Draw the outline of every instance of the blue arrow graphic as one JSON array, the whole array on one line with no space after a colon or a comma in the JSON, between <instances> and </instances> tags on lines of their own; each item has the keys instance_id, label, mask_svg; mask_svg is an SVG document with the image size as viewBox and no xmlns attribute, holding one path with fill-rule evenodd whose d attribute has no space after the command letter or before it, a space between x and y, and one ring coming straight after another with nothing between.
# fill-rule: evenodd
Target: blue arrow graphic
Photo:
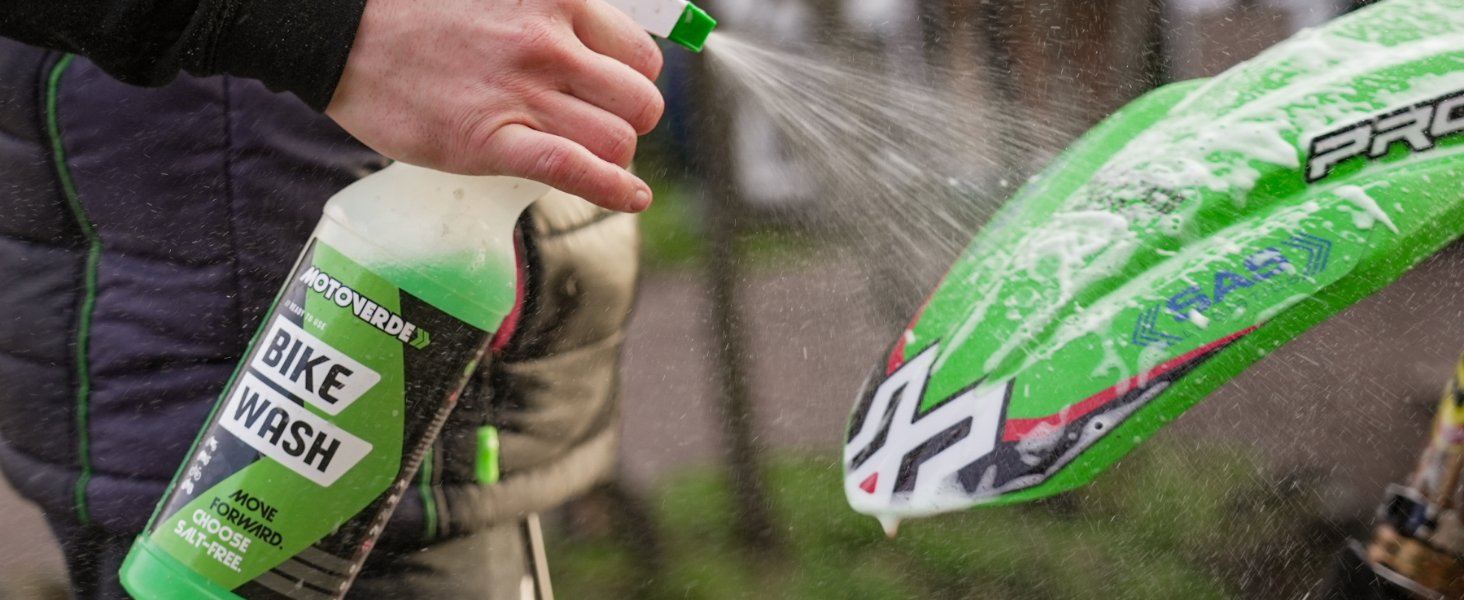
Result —
<instances>
[{"instance_id":1,"label":"blue arrow graphic","mask_svg":"<svg viewBox=\"0 0 1464 600\"><path fill-rule=\"evenodd\" d=\"M1162 343L1167 347L1183 340L1181 338L1161 332L1155 331L1155 322L1163 305L1161 304L1153 307L1140 316L1136 324L1131 340L1136 344L1147 346Z\"/></svg>"},{"instance_id":2,"label":"blue arrow graphic","mask_svg":"<svg viewBox=\"0 0 1464 600\"><path fill-rule=\"evenodd\" d=\"M1326 239L1302 233L1298 233L1281 244L1302 250L1307 253L1307 262L1305 274L1308 278L1326 269L1332 244Z\"/></svg>"}]
</instances>

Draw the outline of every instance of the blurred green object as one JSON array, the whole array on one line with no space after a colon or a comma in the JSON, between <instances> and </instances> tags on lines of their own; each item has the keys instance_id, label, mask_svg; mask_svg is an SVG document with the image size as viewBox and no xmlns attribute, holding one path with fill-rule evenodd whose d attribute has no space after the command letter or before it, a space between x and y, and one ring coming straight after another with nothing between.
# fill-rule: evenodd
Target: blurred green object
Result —
<instances>
[{"instance_id":1,"label":"blurred green object","mask_svg":"<svg viewBox=\"0 0 1464 600\"><path fill-rule=\"evenodd\" d=\"M646 176L646 180L653 190L654 200L650 208L640 214L643 268L649 271L679 270L697 265L704 259L702 225L696 202L696 189L688 183L674 178ZM836 241L802 229L794 225L780 224L767 220L754 220L739 233L744 237L739 245L741 258L754 268L772 265L786 265L790 261L816 257L830 248Z\"/></svg>"},{"instance_id":2,"label":"blurred green object","mask_svg":"<svg viewBox=\"0 0 1464 600\"><path fill-rule=\"evenodd\" d=\"M696 216L692 209L693 191L679 181L669 178L656 178L647 176L646 180L652 189L654 199L650 207L639 215L642 240L642 257L645 268L652 270L672 268L692 264L700 258L701 245Z\"/></svg>"},{"instance_id":3,"label":"blurred green object","mask_svg":"<svg viewBox=\"0 0 1464 600\"><path fill-rule=\"evenodd\" d=\"M500 445L497 427L486 425L478 428L478 454L476 462L476 474L480 485L492 485L498 482L500 475Z\"/></svg>"}]
</instances>

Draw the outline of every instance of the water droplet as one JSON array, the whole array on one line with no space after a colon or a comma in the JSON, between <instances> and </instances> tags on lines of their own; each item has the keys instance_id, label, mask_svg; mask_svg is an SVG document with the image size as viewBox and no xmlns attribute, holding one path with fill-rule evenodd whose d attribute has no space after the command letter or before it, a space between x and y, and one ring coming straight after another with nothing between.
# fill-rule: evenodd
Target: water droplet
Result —
<instances>
[{"instance_id":1,"label":"water droplet","mask_svg":"<svg viewBox=\"0 0 1464 600\"><path fill-rule=\"evenodd\" d=\"M900 517L889 515L882 515L877 517L887 536L892 539L897 535L901 519Z\"/></svg>"}]
</instances>

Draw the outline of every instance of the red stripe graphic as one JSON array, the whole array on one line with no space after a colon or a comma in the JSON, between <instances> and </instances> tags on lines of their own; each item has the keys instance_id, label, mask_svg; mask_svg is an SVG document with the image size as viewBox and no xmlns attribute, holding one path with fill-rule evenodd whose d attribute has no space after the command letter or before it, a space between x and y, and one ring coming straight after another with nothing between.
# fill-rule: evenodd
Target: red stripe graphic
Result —
<instances>
[{"instance_id":1,"label":"red stripe graphic","mask_svg":"<svg viewBox=\"0 0 1464 600\"><path fill-rule=\"evenodd\" d=\"M1218 340L1160 364L1145 374L1133 377L1125 382L1106 389L1053 415L1031 418L1013 418L1007 420L1003 435L1003 441L1011 442L1021 440L1040 428L1046 433L1084 416L1114 400L1124 393L1137 388L1141 382L1151 381L1159 376L1185 364L1212 350L1225 345L1255 330L1257 325Z\"/></svg>"},{"instance_id":2,"label":"red stripe graphic","mask_svg":"<svg viewBox=\"0 0 1464 600\"><path fill-rule=\"evenodd\" d=\"M890 355L887 365L887 369L886 376L892 375L896 371L905 363L905 348L907 339L913 335L913 330L934 296L934 291L932 294L926 298L924 302L911 320L905 331L902 333Z\"/></svg>"}]
</instances>

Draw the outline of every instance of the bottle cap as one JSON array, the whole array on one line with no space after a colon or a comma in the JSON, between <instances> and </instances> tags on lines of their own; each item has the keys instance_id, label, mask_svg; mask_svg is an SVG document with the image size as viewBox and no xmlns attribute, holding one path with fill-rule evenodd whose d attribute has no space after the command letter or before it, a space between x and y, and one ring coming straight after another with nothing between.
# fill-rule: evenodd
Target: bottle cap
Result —
<instances>
[{"instance_id":1,"label":"bottle cap","mask_svg":"<svg viewBox=\"0 0 1464 600\"><path fill-rule=\"evenodd\" d=\"M706 40L717 24L715 20L694 4L687 4L679 20L666 38L696 52L700 52Z\"/></svg>"}]
</instances>

